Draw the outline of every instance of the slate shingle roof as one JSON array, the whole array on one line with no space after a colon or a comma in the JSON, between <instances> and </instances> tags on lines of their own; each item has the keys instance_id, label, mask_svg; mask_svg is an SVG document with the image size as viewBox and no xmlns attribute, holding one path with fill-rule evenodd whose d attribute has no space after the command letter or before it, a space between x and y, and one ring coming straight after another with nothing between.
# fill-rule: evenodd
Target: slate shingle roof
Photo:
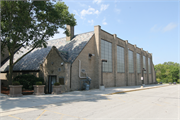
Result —
<instances>
[{"instance_id":1,"label":"slate shingle roof","mask_svg":"<svg viewBox=\"0 0 180 120\"><path fill-rule=\"evenodd\" d=\"M70 62L72 63L82 50L88 42L93 35L94 33L93 31L91 32L75 35L72 40L68 42L66 41L66 37L53 40L49 40L48 43L47 48L37 48L32 51L15 64L14 68L12 69L15 71L32 70L39 70L39 66L43 63L46 57L52 48L52 46L56 46L56 47L61 55L65 61L66 62ZM18 53L15 53L14 57L14 61L15 61L28 51L27 47L26 49L22 47ZM6 71L8 70L9 60L0 68L0 71ZM21 52L22 50L23 52L23 53Z\"/></svg>"}]
</instances>

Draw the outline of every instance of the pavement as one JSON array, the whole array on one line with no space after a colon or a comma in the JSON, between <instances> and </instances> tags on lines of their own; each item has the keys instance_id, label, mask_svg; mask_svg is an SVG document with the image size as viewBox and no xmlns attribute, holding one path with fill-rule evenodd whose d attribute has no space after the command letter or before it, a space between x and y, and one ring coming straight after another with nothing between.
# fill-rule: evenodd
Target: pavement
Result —
<instances>
[{"instance_id":1,"label":"pavement","mask_svg":"<svg viewBox=\"0 0 180 120\"><path fill-rule=\"evenodd\" d=\"M38 109L43 109L47 107L48 106L57 106L62 105L67 103L78 102L90 99L98 98L102 99L106 99L106 95L107 96L115 94L119 94L123 93L136 91L150 89L154 89L156 88L170 86L167 84L153 84L149 85L144 86L146 87L141 88L141 86L133 86L115 87L105 88L105 91L101 91L98 89L93 89L86 91L77 91L67 92L62 94L56 95L51 94L39 95L24 95L21 97L10 97L7 95L1 94L0 97L0 116L4 116L9 115L13 113L13 114L30 111Z\"/></svg>"}]
</instances>

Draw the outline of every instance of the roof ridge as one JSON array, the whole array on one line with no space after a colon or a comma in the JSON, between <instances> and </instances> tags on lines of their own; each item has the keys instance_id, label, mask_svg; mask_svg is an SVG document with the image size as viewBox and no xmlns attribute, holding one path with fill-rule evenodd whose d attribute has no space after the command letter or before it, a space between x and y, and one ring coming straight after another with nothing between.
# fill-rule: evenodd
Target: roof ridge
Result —
<instances>
[{"instance_id":1,"label":"roof ridge","mask_svg":"<svg viewBox=\"0 0 180 120\"><path fill-rule=\"evenodd\" d=\"M51 39L53 40L49 40L46 42L53 41L58 39L62 39L67 37L60 37L62 38Z\"/></svg>"},{"instance_id":2,"label":"roof ridge","mask_svg":"<svg viewBox=\"0 0 180 120\"><path fill-rule=\"evenodd\" d=\"M74 35L74 36L71 40L76 36L79 35L89 33L93 32L95 31L91 31L83 33L82 33ZM60 39L67 38L65 37L60 37L62 38L51 39L53 40L49 40L46 42L51 41Z\"/></svg>"},{"instance_id":3,"label":"roof ridge","mask_svg":"<svg viewBox=\"0 0 180 120\"><path fill-rule=\"evenodd\" d=\"M89 33L93 32L95 31L91 31L87 32L78 34L75 34L78 35ZM75 35L74 35L74 36L75 36Z\"/></svg>"}]
</instances>

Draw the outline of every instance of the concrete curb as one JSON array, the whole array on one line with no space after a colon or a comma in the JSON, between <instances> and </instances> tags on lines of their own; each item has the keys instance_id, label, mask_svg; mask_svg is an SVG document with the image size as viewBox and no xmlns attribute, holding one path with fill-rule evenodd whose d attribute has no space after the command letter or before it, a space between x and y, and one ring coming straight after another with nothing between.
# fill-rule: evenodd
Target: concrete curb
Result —
<instances>
[{"instance_id":1,"label":"concrete curb","mask_svg":"<svg viewBox=\"0 0 180 120\"><path fill-rule=\"evenodd\" d=\"M130 92L143 90L156 88L170 86L168 85L164 85L160 86L151 87L143 88L138 88L134 90L121 91L108 94L105 95L110 95L123 93Z\"/></svg>"}]
</instances>

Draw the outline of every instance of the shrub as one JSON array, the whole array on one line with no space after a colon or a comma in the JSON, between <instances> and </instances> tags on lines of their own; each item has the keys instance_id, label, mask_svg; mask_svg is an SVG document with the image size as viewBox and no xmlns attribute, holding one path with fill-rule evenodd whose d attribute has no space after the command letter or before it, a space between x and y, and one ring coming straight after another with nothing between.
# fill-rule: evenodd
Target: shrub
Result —
<instances>
[{"instance_id":1,"label":"shrub","mask_svg":"<svg viewBox=\"0 0 180 120\"><path fill-rule=\"evenodd\" d=\"M158 78L156 79L158 83L162 82L160 81L162 80Z\"/></svg>"},{"instance_id":2,"label":"shrub","mask_svg":"<svg viewBox=\"0 0 180 120\"><path fill-rule=\"evenodd\" d=\"M36 82L36 85L42 85L42 83L43 82L40 81Z\"/></svg>"},{"instance_id":3,"label":"shrub","mask_svg":"<svg viewBox=\"0 0 180 120\"><path fill-rule=\"evenodd\" d=\"M169 82L173 83L173 80L172 79L168 79L168 83Z\"/></svg>"},{"instance_id":4,"label":"shrub","mask_svg":"<svg viewBox=\"0 0 180 120\"><path fill-rule=\"evenodd\" d=\"M165 83L165 79L161 79L161 82L164 83Z\"/></svg>"},{"instance_id":5,"label":"shrub","mask_svg":"<svg viewBox=\"0 0 180 120\"><path fill-rule=\"evenodd\" d=\"M169 78L168 80L168 78L164 78L162 82L164 83L168 83Z\"/></svg>"},{"instance_id":6,"label":"shrub","mask_svg":"<svg viewBox=\"0 0 180 120\"><path fill-rule=\"evenodd\" d=\"M53 84L56 86L59 86L60 84L61 83L57 82Z\"/></svg>"},{"instance_id":7,"label":"shrub","mask_svg":"<svg viewBox=\"0 0 180 120\"><path fill-rule=\"evenodd\" d=\"M179 78L177 82L180 83L180 79Z\"/></svg>"},{"instance_id":8,"label":"shrub","mask_svg":"<svg viewBox=\"0 0 180 120\"><path fill-rule=\"evenodd\" d=\"M15 81L11 84L14 85L19 85L21 84L17 81Z\"/></svg>"},{"instance_id":9,"label":"shrub","mask_svg":"<svg viewBox=\"0 0 180 120\"><path fill-rule=\"evenodd\" d=\"M12 80L14 81L18 81L22 86L23 84L23 88L26 89L34 90L33 89L33 84L34 86L37 81L41 81L43 84L44 82L43 78L37 78L36 76L28 74L24 74L26 75L21 75L17 76Z\"/></svg>"}]
</instances>

